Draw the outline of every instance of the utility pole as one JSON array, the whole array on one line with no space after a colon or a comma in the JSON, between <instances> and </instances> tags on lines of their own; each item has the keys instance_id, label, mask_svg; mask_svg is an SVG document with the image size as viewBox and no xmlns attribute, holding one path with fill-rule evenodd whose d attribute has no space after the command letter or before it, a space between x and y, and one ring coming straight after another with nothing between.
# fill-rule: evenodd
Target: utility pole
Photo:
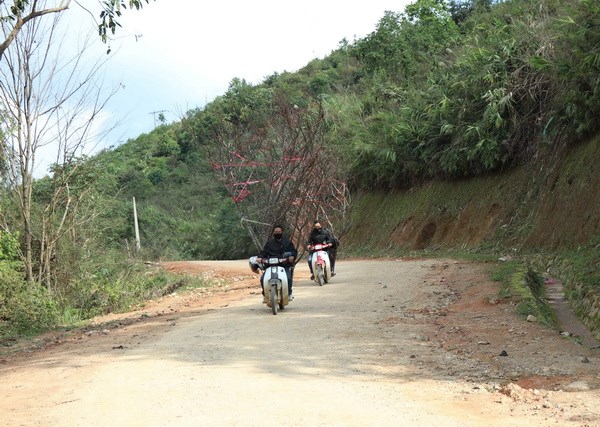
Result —
<instances>
[{"instance_id":1,"label":"utility pole","mask_svg":"<svg viewBox=\"0 0 600 427\"><path fill-rule=\"evenodd\" d=\"M139 233L138 219L137 214L136 204L135 197L133 197L133 201L134 221L135 234L136 244L136 249L138 252L141 248L140 238Z\"/></svg>"},{"instance_id":2,"label":"utility pole","mask_svg":"<svg viewBox=\"0 0 600 427\"><path fill-rule=\"evenodd\" d=\"M148 113L152 115L153 115L154 121L154 125L156 128L157 124L157 113L159 116L163 113L167 111L168 110L158 110Z\"/></svg>"}]
</instances>

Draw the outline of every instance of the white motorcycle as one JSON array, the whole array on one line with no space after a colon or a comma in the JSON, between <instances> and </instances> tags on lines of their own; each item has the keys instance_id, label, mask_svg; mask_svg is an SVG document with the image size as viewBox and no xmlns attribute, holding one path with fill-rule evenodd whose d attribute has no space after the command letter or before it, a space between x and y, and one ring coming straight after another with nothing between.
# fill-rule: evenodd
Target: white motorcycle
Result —
<instances>
[{"instance_id":1,"label":"white motorcycle","mask_svg":"<svg viewBox=\"0 0 600 427\"><path fill-rule=\"evenodd\" d=\"M273 315L277 314L279 309L283 310L285 306L289 305L290 299L288 293L288 280L286 271L283 266L289 262L287 258L270 258L260 259L260 263L258 257L254 256L249 259L250 266L253 271L264 270L261 282L263 293L264 301L272 311Z\"/></svg>"},{"instance_id":2,"label":"white motorcycle","mask_svg":"<svg viewBox=\"0 0 600 427\"><path fill-rule=\"evenodd\" d=\"M308 249L311 254L311 263L314 280L317 283L321 286L326 283L328 283L331 278L331 263L328 252L324 250L334 245L330 243L319 244L309 245Z\"/></svg>"}]
</instances>

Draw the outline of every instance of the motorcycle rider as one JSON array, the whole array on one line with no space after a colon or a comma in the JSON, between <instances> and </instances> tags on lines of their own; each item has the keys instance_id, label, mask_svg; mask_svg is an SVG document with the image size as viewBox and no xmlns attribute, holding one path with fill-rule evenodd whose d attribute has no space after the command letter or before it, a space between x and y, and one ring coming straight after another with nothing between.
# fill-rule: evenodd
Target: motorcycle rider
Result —
<instances>
[{"instance_id":1,"label":"motorcycle rider","mask_svg":"<svg viewBox=\"0 0 600 427\"><path fill-rule=\"evenodd\" d=\"M284 227L280 225L276 225L273 230L273 239L268 240L260 253L256 261L262 264L263 260L273 257L280 258L287 258L288 262L282 266L286 272L288 284L288 297L290 301L294 298L293 294L292 283L294 261L297 255L297 251L291 240L283 235ZM261 287L264 274L261 277ZM263 297L264 295L264 288L263 290Z\"/></svg>"},{"instance_id":2,"label":"motorcycle rider","mask_svg":"<svg viewBox=\"0 0 600 427\"><path fill-rule=\"evenodd\" d=\"M326 228L322 227L321 223L318 220L313 223L313 227L309 236L308 241L307 248L312 245L318 244L331 243L331 247L325 249L328 253L330 259L331 269L331 275L335 277L335 262L337 253L337 249L339 242L337 238L335 238L332 232ZM312 269L312 258L315 252L310 252L308 256L308 263L311 273L311 280L314 280L314 273Z\"/></svg>"}]
</instances>

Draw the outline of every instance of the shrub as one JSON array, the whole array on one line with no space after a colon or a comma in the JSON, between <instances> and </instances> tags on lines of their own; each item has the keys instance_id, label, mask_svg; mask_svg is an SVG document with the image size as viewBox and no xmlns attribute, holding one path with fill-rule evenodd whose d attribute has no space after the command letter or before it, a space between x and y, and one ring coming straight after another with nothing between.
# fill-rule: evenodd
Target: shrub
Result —
<instances>
[{"instance_id":1,"label":"shrub","mask_svg":"<svg viewBox=\"0 0 600 427\"><path fill-rule=\"evenodd\" d=\"M31 335L51 328L56 324L58 317L58 311L57 306L50 293L44 288L35 283L28 283L24 281L22 272L18 271L12 263L0 262L0 314L1 336L24 335Z\"/></svg>"}]
</instances>

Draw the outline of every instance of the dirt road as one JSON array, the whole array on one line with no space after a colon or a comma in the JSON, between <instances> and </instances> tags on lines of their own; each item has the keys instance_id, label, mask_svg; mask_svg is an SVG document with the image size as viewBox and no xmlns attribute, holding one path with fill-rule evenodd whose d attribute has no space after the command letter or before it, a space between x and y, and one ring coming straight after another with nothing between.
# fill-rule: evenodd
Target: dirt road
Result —
<instances>
[{"instance_id":1,"label":"dirt road","mask_svg":"<svg viewBox=\"0 0 600 427\"><path fill-rule=\"evenodd\" d=\"M302 264L296 271L295 300L275 317L262 302L256 280L245 262L168 263L166 268L221 278L223 285L216 292L195 291L172 295L148 304L143 310L97 319L93 329L48 337L36 348L0 357L0 426L416 426L600 425L599 350L586 348L552 331L515 315L511 301L497 299L497 285L489 281L485 266L447 260L341 260L333 282L321 287L308 280L308 269Z\"/></svg>"}]
</instances>

